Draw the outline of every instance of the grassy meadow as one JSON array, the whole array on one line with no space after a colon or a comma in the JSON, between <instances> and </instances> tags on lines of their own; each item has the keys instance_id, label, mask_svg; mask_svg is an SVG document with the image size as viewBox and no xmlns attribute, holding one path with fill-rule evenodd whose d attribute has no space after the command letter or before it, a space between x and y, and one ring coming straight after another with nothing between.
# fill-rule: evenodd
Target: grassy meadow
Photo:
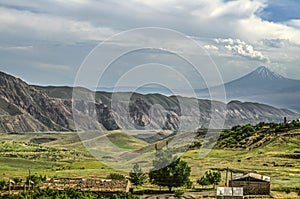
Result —
<instances>
[{"instance_id":1,"label":"grassy meadow","mask_svg":"<svg viewBox=\"0 0 300 199\"><path fill-rule=\"evenodd\" d=\"M86 149L83 143L79 138L78 134L72 132L56 133L51 132L47 133L0 134L1 138L0 145L0 180L18 177L25 179L30 169L31 174L40 175L50 177L91 177L104 178L109 174L113 172L118 172L101 162L95 159ZM207 155L202 159L199 155L199 149L195 148L189 150L182 154L181 158L187 161L192 170L191 174L191 178L194 188L201 188L195 181L200 177L208 170L213 169L222 169L226 168L250 171L254 171L271 177L271 190L276 191L281 190L285 187L300 188L300 160L297 155L300 151L300 130L295 129L279 136L274 136L266 142L258 147L241 149L237 148L227 149L215 148L209 151ZM112 131L104 134L111 142L120 148L130 151L144 151L154 150L154 144L149 144L141 140L127 134L121 131ZM225 185L225 171L222 171L222 180L221 185ZM120 172L122 174L128 176L128 173ZM228 177L230 180L230 172ZM109 150L108 148L103 150Z\"/></svg>"}]
</instances>

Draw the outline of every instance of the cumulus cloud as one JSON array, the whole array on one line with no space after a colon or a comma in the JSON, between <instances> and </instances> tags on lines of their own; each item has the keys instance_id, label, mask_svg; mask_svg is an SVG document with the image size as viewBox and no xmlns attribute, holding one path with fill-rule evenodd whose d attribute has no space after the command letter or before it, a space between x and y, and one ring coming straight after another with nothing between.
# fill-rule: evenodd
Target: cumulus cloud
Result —
<instances>
[{"instance_id":1,"label":"cumulus cloud","mask_svg":"<svg viewBox=\"0 0 300 199\"><path fill-rule=\"evenodd\" d=\"M241 1L207 0L184 1L178 0L130 0L126 1L112 0L72 0L68 1L56 0L33 1L29 0L10 0L0 2L0 50L2 50L2 60L10 60L2 65L26 65L26 61L34 59L50 64L57 62L71 66L80 65L80 61L84 58L97 42L107 38L118 32L134 28L138 28L147 26L168 28L173 29L196 39L199 44L214 55L214 60L224 67L224 71L234 68L240 68L240 74L248 72L262 62L267 62L271 60L287 67L294 68L290 65L298 65L299 61L300 28L298 19L281 22L268 21L263 19L261 13L269 4L271 0L245 0ZM184 49L185 43L174 40L174 44L179 50ZM143 42L144 37L132 38L132 42ZM16 64L15 57L17 53L23 64ZM220 40L218 44L212 38L233 38ZM115 45L128 45L118 41ZM193 49L187 49L195 54L199 53ZM226 79L232 78L228 72ZM245 66L242 72L241 65ZM78 68L74 67L73 72ZM34 46L32 48L25 46Z\"/></svg>"},{"instance_id":2,"label":"cumulus cloud","mask_svg":"<svg viewBox=\"0 0 300 199\"><path fill-rule=\"evenodd\" d=\"M219 48L217 46L213 45L206 44L208 45L204 45L204 48L208 50L218 50Z\"/></svg>"},{"instance_id":3,"label":"cumulus cloud","mask_svg":"<svg viewBox=\"0 0 300 199\"><path fill-rule=\"evenodd\" d=\"M242 56L248 58L266 62L270 62L268 57L261 52L253 49L255 48L251 45L246 43L246 42L239 39L234 39L230 38L226 39L218 38L214 40L214 41L219 44L223 44L225 48L236 55Z\"/></svg>"},{"instance_id":4,"label":"cumulus cloud","mask_svg":"<svg viewBox=\"0 0 300 199\"><path fill-rule=\"evenodd\" d=\"M269 3L265 0L226 1L221 0L203 1L199 0L191 1L169 0L156 1L144 0L129 0L125 2L121 1L111 0L95 1L97 0L74 0L70 1L52 0L47 0L39 2L28 1L25 8L23 0L13 0L8 3L0 10L1 16L1 27L9 30L13 29L22 31L31 30L31 34L50 35L54 35L51 37L63 37L63 36L87 39L101 39L121 30L146 26L152 26L170 28L180 31L188 35L204 37L223 37L239 38L245 41L250 42L268 38L275 39L289 39L295 42L300 42L300 32L296 25L292 27L286 23L275 23L263 20L258 15ZM291 21L290 24L297 24L297 21Z\"/></svg>"}]
</instances>

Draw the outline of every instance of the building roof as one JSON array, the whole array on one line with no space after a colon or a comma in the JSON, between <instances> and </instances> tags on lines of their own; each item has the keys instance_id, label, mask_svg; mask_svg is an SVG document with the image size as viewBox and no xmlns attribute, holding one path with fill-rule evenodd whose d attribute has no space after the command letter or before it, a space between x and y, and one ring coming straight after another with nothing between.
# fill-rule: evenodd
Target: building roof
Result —
<instances>
[{"instance_id":1,"label":"building roof","mask_svg":"<svg viewBox=\"0 0 300 199\"><path fill-rule=\"evenodd\" d=\"M255 173L248 173L246 174L241 176L237 176L232 180L240 180L250 178L262 181L270 182L270 178L269 176L265 176Z\"/></svg>"}]
</instances>

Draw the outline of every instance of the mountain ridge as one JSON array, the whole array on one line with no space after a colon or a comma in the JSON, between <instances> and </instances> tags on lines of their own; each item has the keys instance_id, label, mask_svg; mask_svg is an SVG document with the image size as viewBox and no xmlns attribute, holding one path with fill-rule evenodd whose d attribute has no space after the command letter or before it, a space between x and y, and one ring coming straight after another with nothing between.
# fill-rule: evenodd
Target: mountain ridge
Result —
<instances>
[{"instance_id":1,"label":"mountain ridge","mask_svg":"<svg viewBox=\"0 0 300 199\"><path fill-rule=\"evenodd\" d=\"M72 109L72 87L45 87L29 85L20 79L4 73L0 73L0 131L8 132L49 131L76 131L75 125L73 119L73 114L77 115L81 118L79 126L83 127L83 130L90 129L115 130L121 128L127 128L128 122L137 129L144 129L151 128L155 129L178 130L181 124L192 124L198 120L202 128L207 128L210 123L212 107L214 107L218 118L227 113L224 127L230 127L237 124L256 123L263 121L268 122L277 122L282 121L284 117L291 119L299 118L299 115L287 110L281 109L266 105L257 103L232 101L226 105L222 102L183 97L179 96L166 96L158 94L149 94L145 95L131 92L117 93L121 98L125 98L129 96L130 100L127 105L130 105L128 110L126 104L122 102L112 109L111 104L112 93L104 92L95 92L95 102L85 101L81 101L74 103ZM76 88L84 95L89 95L93 94L90 90L83 88ZM129 110L129 119L123 116ZM187 110L183 111L182 106Z\"/></svg>"}]
</instances>

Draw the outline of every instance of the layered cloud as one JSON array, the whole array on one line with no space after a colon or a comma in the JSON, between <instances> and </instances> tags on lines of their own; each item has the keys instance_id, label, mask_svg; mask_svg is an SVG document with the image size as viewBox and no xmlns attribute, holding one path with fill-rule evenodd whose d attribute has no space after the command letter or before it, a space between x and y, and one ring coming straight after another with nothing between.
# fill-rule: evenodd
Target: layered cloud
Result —
<instances>
[{"instance_id":1,"label":"layered cloud","mask_svg":"<svg viewBox=\"0 0 300 199\"><path fill-rule=\"evenodd\" d=\"M279 39L288 39L296 42L300 42L300 33L297 27L298 22L293 20L289 23L276 23L262 20L259 15L269 2L258 0L233 1L223 2L222 0L202 1L189 1L169 0L159 1L137 0L121 1L111 0L97 1L93 0L55 1L46 0L42 2L14 0L3 4L0 10L1 16L1 32L10 32L14 29L17 32L30 33L34 36L43 36L47 38L59 39L63 40L67 37L81 39L101 39L121 30L146 26L155 26L175 29L191 36L231 38L238 38L249 42L266 38Z\"/></svg>"},{"instance_id":2,"label":"layered cloud","mask_svg":"<svg viewBox=\"0 0 300 199\"><path fill-rule=\"evenodd\" d=\"M31 0L8 0L0 2L0 51L4 53L0 57L5 70L20 73L16 68L27 66L29 70L33 59L39 63L43 63L40 68L56 68L61 67L74 74L90 50L100 42L119 32L134 28L153 26L173 29L196 39L199 44L210 53L214 54L214 61L220 65L221 74L223 72L224 78L229 80L252 70L259 65L266 64L288 75L296 77L300 76L300 72L293 73L299 60L300 29L299 16L290 6L284 7L292 11L289 18L271 18L283 3L278 1L262 0L227 1L223 0L189 0L185 1L177 0L164 0L160 1L146 0L130 0L126 1L112 0L72 0L68 1L56 0L35 1ZM222 71L238 69L242 70L237 74L231 74ZM174 41L178 49L185 47L185 43ZM291 11L282 9L281 13ZM147 39L139 36L140 41ZM9 69L10 65L14 65L14 69ZM290 0L286 0L285 4L289 4ZM123 42L118 45L128 45ZM73 82L65 82L70 85ZM18 56L18 61L14 58Z\"/></svg>"}]
</instances>

